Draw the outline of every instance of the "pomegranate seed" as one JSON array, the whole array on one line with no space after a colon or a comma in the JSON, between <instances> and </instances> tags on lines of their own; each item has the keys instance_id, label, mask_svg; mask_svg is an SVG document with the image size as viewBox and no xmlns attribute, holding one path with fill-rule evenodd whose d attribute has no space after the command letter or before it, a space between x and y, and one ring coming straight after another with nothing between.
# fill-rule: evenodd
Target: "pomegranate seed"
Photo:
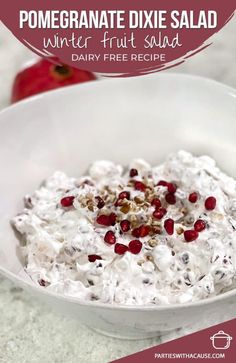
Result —
<instances>
[{"instance_id":1,"label":"pomegranate seed","mask_svg":"<svg viewBox=\"0 0 236 363\"><path fill-rule=\"evenodd\" d=\"M62 203L60 204L64 207L68 207L72 206L75 198L74 196L69 196L62 198L60 203Z\"/></svg>"},{"instance_id":2,"label":"pomegranate seed","mask_svg":"<svg viewBox=\"0 0 236 363\"><path fill-rule=\"evenodd\" d=\"M109 216L111 225L114 226L116 223L116 219L117 217L115 213L111 213Z\"/></svg>"},{"instance_id":3,"label":"pomegranate seed","mask_svg":"<svg viewBox=\"0 0 236 363\"><path fill-rule=\"evenodd\" d=\"M194 227L195 231L199 232L203 231L206 227L206 222L203 220L200 219L198 220L194 223Z\"/></svg>"},{"instance_id":4,"label":"pomegranate seed","mask_svg":"<svg viewBox=\"0 0 236 363\"><path fill-rule=\"evenodd\" d=\"M208 210L214 210L216 206L216 198L212 196L208 197L205 201L205 208Z\"/></svg>"},{"instance_id":5,"label":"pomegranate seed","mask_svg":"<svg viewBox=\"0 0 236 363\"><path fill-rule=\"evenodd\" d=\"M198 199L198 194L196 192L192 192L194 193L189 194L189 199L188 197L189 202L194 203L196 203Z\"/></svg>"},{"instance_id":6,"label":"pomegranate seed","mask_svg":"<svg viewBox=\"0 0 236 363\"><path fill-rule=\"evenodd\" d=\"M140 237L144 237L148 235L150 231L150 226L145 225L142 225L139 227L140 231Z\"/></svg>"},{"instance_id":7,"label":"pomegranate seed","mask_svg":"<svg viewBox=\"0 0 236 363\"><path fill-rule=\"evenodd\" d=\"M97 223L102 225L107 226L115 225L116 221L116 214L114 213L109 214L111 215L101 215L97 217L96 221Z\"/></svg>"},{"instance_id":8,"label":"pomegranate seed","mask_svg":"<svg viewBox=\"0 0 236 363\"><path fill-rule=\"evenodd\" d=\"M168 191L169 193L174 194L176 192L177 188L177 186L173 183L168 183L167 185Z\"/></svg>"},{"instance_id":9,"label":"pomegranate seed","mask_svg":"<svg viewBox=\"0 0 236 363\"><path fill-rule=\"evenodd\" d=\"M94 254L92 255L88 255L88 258L89 262L95 262L97 260L101 260L102 259L101 256Z\"/></svg>"},{"instance_id":10,"label":"pomegranate seed","mask_svg":"<svg viewBox=\"0 0 236 363\"><path fill-rule=\"evenodd\" d=\"M105 226L109 226L111 225L110 216L108 215L101 215L99 216L98 216L96 221L97 223Z\"/></svg>"},{"instance_id":11,"label":"pomegranate seed","mask_svg":"<svg viewBox=\"0 0 236 363\"><path fill-rule=\"evenodd\" d=\"M121 228L122 232L128 232L130 229L130 222L127 220L122 220L120 223Z\"/></svg>"},{"instance_id":12,"label":"pomegranate seed","mask_svg":"<svg viewBox=\"0 0 236 363\"><path fill-rule=\"evenodd\" d=\"M116 243L116 239L115 235L113 231L108 231L105 235L104 240L106 243L111 244L111 245Z\"/></svg>"},{"instance_id":13,"label":"pomegranate seed","mask_svg":"<svg viewBox=\"0 0 236 363\"><path fill-rule=\"evenodd\" d=\"M151 203L151 205L155 207L157 209L161 207L161 202L159 198L154 198Z\"/></svg>"},{"instance_id":14,"label":"pomegranate seed","mask_svg":"<svg viewBox=\"0 0 236 363\"><path fill-rule=\"evenodd\" d=\"M136 228L132 231L132 235L137 238L142 237L144 237L148 235L150 231L150 226L142 225L140 227Z\"/></svg>"},{"instance_id":15,"label":"pomegranate seed","mask_svg":"<svg viewBox=\"0 0 236 363\"><path fill-rule=\"evenodd\" d=\"M95 199L97 202L97 206L100 210L101 209L105 206L105 202L103 200L100 196L96 196Z\"/></svg>"},{"instance_id":16,"label":"pomegranate seed","mask_svg":"<svg viewBox=\"0 0 236 363\"><path fill-rule=\"evenodd\" d=\"M193 230L187 230L185 231L184 232L184 237L186 242L191 242L197 239L199 235L197 231Z\"/></svg>"},{"instance_id":17,"label":"pomegranate seed","mask_svg":"<svg viewBox=\"0 0 236 363\"><path fill-rule=\"evenodd\" d=\"M47 283L46 282L44 279L39 279L41 280L38 280L39 285L45 287Z\"/></svg>"},{"instance_id":18,"label":"pomegranate seed","mask_svg":"<svg viewBox=\"0 0 236 363\"><path fill-rule=\"evenodd\" d=\"M160 220L161 219L162 219L167 212L168 211L164 208L160 208L156 210L153 212L153 217Z\"/></svg>"},{"instance_id":19,"label":"pomegranate seed","mask_svg":"<svg viewBox=\"0 0 236 363\"><path fill-rule=\"evenodd\" d=\"M168 204L174 205L176 202L176 198L174 194L170 193L168 193L167 195L166 193L165 199Z\"/></svg>"},{"instance_id":20,"label":"pomegranate seed","mask_svg":"<svg viewBox=\"0 0 236 363\"><path fill-rule=\"evenodd\" d=\"M124 252L127 252L129 248L125 245L124 244L116 243L115 245L114 252L117 254L122 255L126 253Z\"/></svg>"},{"instance_id":21,"label":"pomegranate seed","mask_svg":"<svg viewBox=\"0 0 236 363\"><path fill-rule=\"evenodd\" d=\"M169 235L173 235L174 231L174 220L169 218L170 219L166 219L164 223L164 227L166 231Z\"/></svg>"},{"instance_id":22,"label":"pomegranate seed","mask_svg":"<svg viewBox=\"0 0 236 363\"><path fill-rule=\"evenodd\" d=\"M130 177L134 177L138 175L138 173L137 169L134 169L134 168L130 170Z\"/></svg>"},{"instance_id":23,"label":"pomegranate seed","mask_svg":"<svg viewBox=\"0 0 236 363\"><path fill-rule=\"evenodd\" d=\"M130 198L130 192L126 191L124 191L120 193L118 197L118 199L125 199L129 200Z\"/></svg>"},{"instance_id":24,"label":"pomegranate seed","mask_svg":"<svg viewBox=\"0 0 236 363\"><path fill-rule=\"evenodd\" d=\"M157 184L157 186L162 186L167 187L168 185L168 183L166 181L162 180L160 180Z\"/></svg>"},{"instance_id":25,"label":"pomegranate seed","mask_svg":"<svg viewBox=\"0 0 236 363\"><path fill-rule=\"evenodd\" d=\"M130 240L129 247L129 251L133 254L137 254L141 251L142 247L142 243L138 240L132 240L131 242Z\"/></svg>"},{"instance_id":26,"label":"pomegranate seed","mask_svg":"<svg viewBox=\"0 0 236 363\"><path fill-rule=\"evenodd\" d=\"M141 237L140 236L140 231L139 227L134 229L133 228L132 235L133 236L137 238Z\"/></svg>"},{"instance_id":27,"label":"pomegranate seed","mask_svg":"<svg viewBox=\"0 0 236 363\"><path fill-rule=\"evenodd\" d=\"M140 191L145 192L146 188L146 185L143 183L139 181L136 181L134 185L135 189Z\"/></svg>"},{"instance_id":28,"label":"pomegranate seed","mask_svg":"<svg viewBox=\"0 0 236 363\"><path fill-rule=\"evenodd\" d=\"M114 202L115 207L118 207L123 205L123 199L117 199L115 203Z\"/></svg>"}]
</instances>

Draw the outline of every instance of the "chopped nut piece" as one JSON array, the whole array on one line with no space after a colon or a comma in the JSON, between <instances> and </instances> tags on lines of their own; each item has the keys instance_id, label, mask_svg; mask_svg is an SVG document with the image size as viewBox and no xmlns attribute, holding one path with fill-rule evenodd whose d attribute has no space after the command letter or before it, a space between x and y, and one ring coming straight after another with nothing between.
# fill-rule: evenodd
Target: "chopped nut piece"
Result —
<instances>
[{"instance_id":1,"label":"chopped nut piece","mask_svg":"<svg viewBox=\"0 0 236 363\"><path fill-rule=\"evenodd\" d=\"M134 180L130 180L127 185L129 187L133 187L133 186L135 182Z\"/></svg>"},{"instance_id":2,"label":"chopped nut piece","mask_svg":"<svg viewBox=\"0 0 236 363\"><path fill-rule=\"evenodd\" d=\"M153 247L157 246L158 242L156 239L151 239L148 241L148 245L151 247Z\"/></svg>"},{"instance_id":3,"label":"chopped nut piece","mask_svg":"<svg viewBox=\"0 0 236 363\"><path fill-rule=\"evenodd\" d=\"M86 196L87 199L92 200L93 198L93 194L91 193L87 193Z\"/></svg>"},{"instance_id":4,"label":"chopped nut piece","mask_svg":"<svg viewBox=\"0 0 236 363\"><path fill-rule=\"evenodd\" d=\"M145 192L145 198L148 198L150 196L151 192L150 188L149 190L148 188Z\"/></svg>"},{"instance_id":5,"label":"chopped nut piece","mask_svg":"<svg viewBox=\"0 0 236 363\"><path fill-rule=\"evenodd\" d=\"M130 209L130 205L127 203L125 203L125 205L124 203L120 209L121 212L125 214L129 213Z\"/></svg>"},{"instance_id":6,"label":"chopped nut piece","mask_svg":"<svg viewBox=\"0 0 236 363\"><path fill-rule=\"evenodd\" d=\"M154 262L154 257L151 255L146 255L146 259L149 261Z\"/></svg>"},{"instance_id":7,"label":"chopped nut piece","mask_svg":"<svg viewBox=\"0 0 236 363\"><path fill-rule=\"evenodd\" d=\"M108 188L110 187L106 185L105 187L104 185L104 190L105 190L110 194L112 192L110 188Z\"/></svg>"},{"instance_id":8,"label":"chopped nut piece","mask_svg":"<svg viewBox=\"0 0 236 363\"><path fill-rule=\"evenodd\" d=\"M190 215L191 216L187 216L184 221L186 225L190 225L189 226L193 224L194 222L194 218Z\"/></svg>"},{"instance_id":9,"label":"chopped nut piece","mask_svg":"<svg viewBox=\"0 0 236 363\"><path fill-rule=\"evenodd\" d=\"M184 230L182 227L178 227L176 230L177 234L179 235L183 234Z\"/></svg>"},{"instance_id":10,"label":"chopped nut piece","mask_svg":"<svg viewBox=\"0 0 236 363\"><path fill-rule=\"evenodd\" d=\"M151 191L150 193L148 193L144 196L146 196L146 201L150 204L153 199L154 199L155 195L155 193L154 195Z\"/></svg>"},{"instance_id":11,"label":"chopped nut piece","mask_svg":"<svg viewBox=\"0 0 236 363\"><path fill-rule=\"evenodd\" d=\"M112 194L108 196L107 201L111 203L114 203L116 199L116 195L114 194Z\"/></svg>"},{"instance_id":12,"label":"chopped nut piece","mask_svg":"<svg viewBox=\"0 0 236 363\"><path fill-rule=\"evenodd\" d=\"M180 211L184 216L187 215L188 211L187 209L183 207L183 209L182 207Z\"/></svg>"},{"instance_id":13,"label":"chopped nut piece","mask_svg":"<svg viewBox=\"0 0 236 363\"><path fill-rule=\"evenodd\" d=\"M134 198L134 202L138 204L140 204L144 203L145 199L144 201L144 198L137 196Z\"/></svg>"},{"instance_id":14,"label":"chopped nut piece","mask_svg":"<svg viewBox=\"0 0 236 363\"><path fill-rule=\"evenodd\" d=\"M86 207L87 201L87 200L84 196L80 196L78 200L80 203L82 207Z\"/></svg>"},{"instance_id":15,"label":"chopped nut piece","mask_svg":"<svg viewBox=\"0 0 236 363\"><path fill-rule=\"evenodd\" d=\"M152 227L149 234L152 236L156 234L161 234L162 232L162 228L157 226L152 226Z\"/></svg>"},{"instance_id":16,"label":"chopped nut piece","mask_svg":"<svg viewBox=\"0 0 236 363\"><path fill-rule=\"evenodd\" d=\"M152 228L153 222L153 220L151 216L149 216L146 221L146 224L150 225Z\"/></svg>"},{"instance_id":17,"label":"chopped nut piece","mask_svg":"<svg viewBox=\"0 0 236 363\"><path fill-rule=\"evenodd\" d=\"M145 264L145 260L143 259L139 260L137 263L140 267L144 262Z\"/></svg>"},{"instance_id":18,"label":"chopped nut piece","mask_svg":"<svg viewBox=\"0 0 236 363\"><path fill-rule=\"evenodd\" d=\"M220 221L224 219L224 218L223 214L219 213L212 213L212 216L215 221Z\"/></svg>"},{"instance_id":19,"label":"chopped nut piece","mask_svg":"<svg viewBox=\"0 0 236 363\"><path fill-rule=\"evenodd\" d=\"M131 215L130 220L132 223L133 223L137 222L137 218L136 215Z\"/></svg>"},{"instance_id":20,"label":"chopped nut piece","mask_svg":"<svg viewBox=\"0 0 236 363\"><path fill-rule=\"evenodd\" d=\"M160 221L151 219L152 221L152 226L159 227L161 227L161 222Z\"/></svg>"},{"instance_id":21,"label":"chopped nut piece","mask_svg":"<svg viewBox=\"0 0 236 363\"><path fill-rule=\"evenodd\" d=\"M140 206L139 208L134 202L129 202L130 207L130 211L133 212L138 212L136 211L140 210Z\"/></svg>"}]
</instances>

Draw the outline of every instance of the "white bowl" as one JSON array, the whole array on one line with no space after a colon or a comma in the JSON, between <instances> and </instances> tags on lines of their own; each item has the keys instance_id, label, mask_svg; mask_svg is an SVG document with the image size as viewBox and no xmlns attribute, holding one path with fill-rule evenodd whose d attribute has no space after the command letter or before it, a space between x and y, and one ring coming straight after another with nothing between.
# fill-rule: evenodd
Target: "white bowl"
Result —
<instances>
[{"instance_id":1,"label":"white bowl","mask_svg":"<svg viewBox=\"0 0 236 363\"><path fill-rule=\"evenodd\" d=\"M1 136L0 149L0 167L1 171L0 186L0 271L15 282L31 292L36 298L40 298L64 313L80 319L84 324L106 334L123 338L140 338L154 336L167 331L193 324L210 316L218 321L227 312L228 319L236 316L236 291L233 290L219 296L198 302L180 305L143 307L106 305L98 302L80 302L75 299L47 292L47 290L34 285L25 273L19 258L18 242L8 221L22 209L22 197L27 193L33 192L42 180L56 170L63 170L72 176L81 175L92 161L106 158L125 164L135 157L142 157L154 164L161 162L168 153L180 149L186 149L197 154L208 154L215 158L223 169L230 174L236 176L235 150L236 120L236 91L213 81L197 77L164 73L156 75L135 78L108 80L70 87L43 94L12 106L0 113Z\"/></svg>"}]
</instances>

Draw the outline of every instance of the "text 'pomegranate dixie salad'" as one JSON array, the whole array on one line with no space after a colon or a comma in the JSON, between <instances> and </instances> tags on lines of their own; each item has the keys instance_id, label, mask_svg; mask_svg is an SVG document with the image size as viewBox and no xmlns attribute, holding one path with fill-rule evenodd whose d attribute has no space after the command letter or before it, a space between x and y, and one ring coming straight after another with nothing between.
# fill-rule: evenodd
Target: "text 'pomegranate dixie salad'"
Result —
<instances>
[{"instance_id":1,"label":"text 'pomegranate dixie salad'","mask_svg":"<svg viewBox=\"0 0 236 363\"><path fill-rule=\"evenodd\" d=\"M25 197L25 209L13 221L14 226L25 238L25 246L21 248L27 260L25 269L34 282L49 290L78 298L83 301L96 300L107 303L130 304L166 304L190 302L216 295L235 287L236 275L236 181L219 170L216 166L214 160L207 156L195 157L185 151L170 156L163 165L152 167L145 160L135 159L125 172L121 166L108 161L97 161L90 167L89 174L78 179L71 178L61 172L56 172L31 196Z\"/></svg>"}]
</instances>

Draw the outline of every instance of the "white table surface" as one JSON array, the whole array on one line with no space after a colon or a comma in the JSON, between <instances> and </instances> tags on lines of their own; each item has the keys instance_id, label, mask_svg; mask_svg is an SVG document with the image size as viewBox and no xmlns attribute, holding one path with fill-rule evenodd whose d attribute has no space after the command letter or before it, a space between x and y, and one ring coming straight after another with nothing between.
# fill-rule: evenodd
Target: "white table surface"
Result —
<instances>
[{"instance_id":1,"label":"white table surface","mask_svg":"<svg viewBox=\"0 0 236 363\"><path fill-rule=\"evenodd\" d=\"M15 362L22 363L105 363L160 343L212 325L217 322L211 320L199 322L199 325L187 330L179 330L161 338L133 341L123 341L105 337L91 331L77 322L60 316L36 301L23 291L1 276L0 278L0 363L7 363ZM209 48L193 57L179 67L175 68L170 72L181 72L202 75L223 82L236 88L236 44L235 40L236 28L236 18L234 18L224 29L213 38L214 42ZM0 110L9 104L12 81L16 72L24 62L31 59L35 56L14 38L12 34L0 23Z\"/></svg>"}]
</instances>

